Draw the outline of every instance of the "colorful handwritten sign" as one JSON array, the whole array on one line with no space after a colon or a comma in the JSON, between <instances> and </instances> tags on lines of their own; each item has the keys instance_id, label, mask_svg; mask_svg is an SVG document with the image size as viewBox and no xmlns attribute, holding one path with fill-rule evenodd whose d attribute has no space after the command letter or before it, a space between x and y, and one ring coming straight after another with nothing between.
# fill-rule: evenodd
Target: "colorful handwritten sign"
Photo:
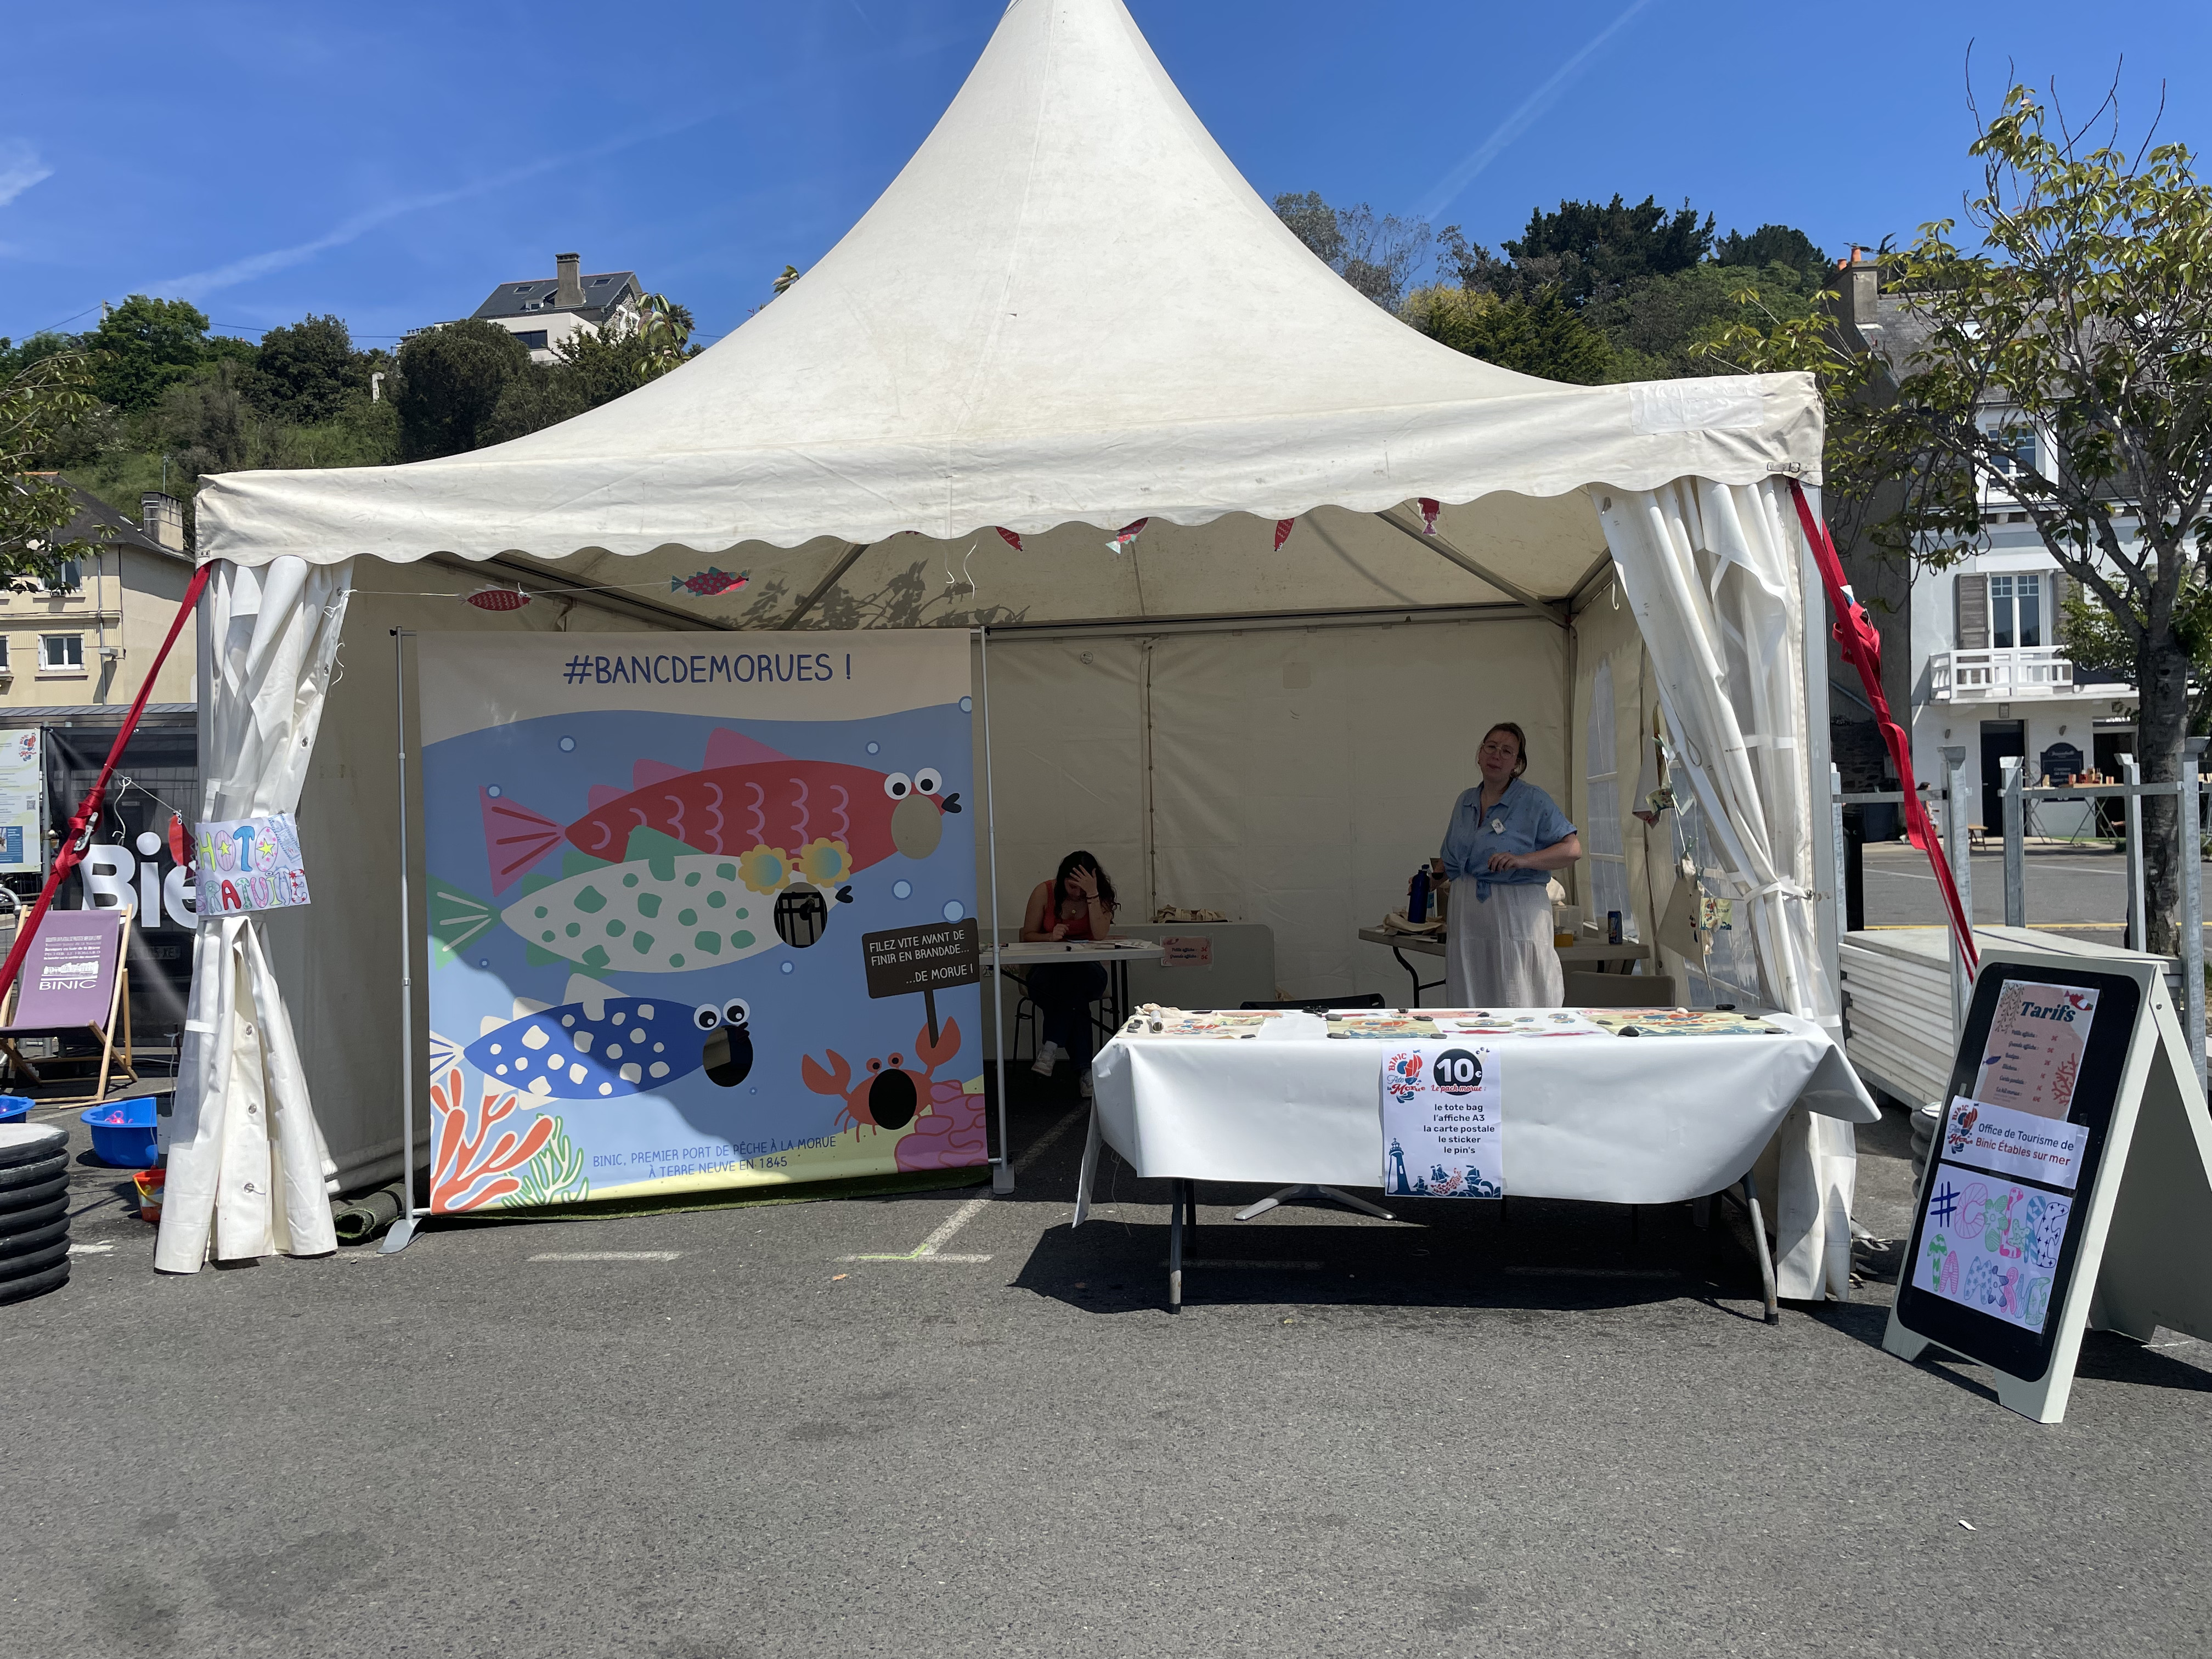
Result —
<instances>
[{"instance_id":1,"label":"colorful handwritten sign","mask_svg":"<svg viewBox=\"0 0 2212 1659\"><path fill-rule=\"evenodd\" d=\"M197 870L195 907L198 916L229 915L307 905L311 900L293 815L280 813L261 817L201 823L196 827Z\"/></svg>"},{"instance_id":2,"label":"colorful handwritten sign","mask_svg":"<svg viewBox=\"0 0 2212 1659\"><path fill-rule=\"evenodd\" d=\"M1940 1163L1927 1182L1920 1247L1912 1268L1912 1282L1924 1291L2033 1332L2041 1332L2049 1311L2054 1278L2073 1200L1960 1166Z\"/></svg>"}]
</instances>

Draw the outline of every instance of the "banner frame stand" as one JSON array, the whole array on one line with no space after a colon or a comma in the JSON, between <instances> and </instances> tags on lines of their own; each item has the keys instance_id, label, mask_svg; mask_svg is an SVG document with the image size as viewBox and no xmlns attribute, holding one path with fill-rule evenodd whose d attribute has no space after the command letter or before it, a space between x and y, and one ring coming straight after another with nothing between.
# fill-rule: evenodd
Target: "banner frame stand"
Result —
<instances>
[{"instance_id":1,"label":"banner frame stand","mask_svg":"<svg viewBox=\"0 0 2212 1659\"><path fill-rule=\"evenodd\" d=\"M413 1130L415 1064L412 977L411 844L409 836L404 644L417 630L394 628L396 739L395 744L399 862L401 1033L404 1063L401 1091L402 1212L377 1247L379 1255L396 1254L411 1244L429 1214L416 1204ZM978 625L967 630L979 644L981 700L983 732L985 812L992 932L991 965L994 1034L1003 1020L1002 980L988 656L989 629ZM1008 1134L1005 1047L1002 1036L997 1043L999 1153L988 1160L994 1195L1014 1191L1014 1176Z\"/></svg>"},{"instance_id":2,"label":"banner frame stand","mask_svg":"<svg viewBox=\"0 0 2212 1659\"><path fill-rule=\"evenodd\" d=\"M1002 937L995 842L995 811L988 661L989 627L985 624L973 630L978 637L983 733L987 836L992 930L991 962L994 1022L993 1029L998 1079L997 1103L999 1153L992 1161L994 1195L1009 1194L1016 1188L1009 1138L1006 1053L1006 1042L1003 1026Z\"/></svg>"},{"instance_id":3,"label":"banner frame stand","mask_svg":"<svg viewBox=\"0 0 2212 1659\"><path fill-rule=\"evenodd\" d=\"M394 1222L378 1247L380 1255L395 1254L405 1249L416 1235L420 1221L416 1205L413 1122L415 1058L412 1013L412 955L406 744L404 643L413 630L392 629L395 653L396 758L398 790L399 866L401 1030L404 1061L401 1085L402 1217Z\"/></svg>"}]
</instances>

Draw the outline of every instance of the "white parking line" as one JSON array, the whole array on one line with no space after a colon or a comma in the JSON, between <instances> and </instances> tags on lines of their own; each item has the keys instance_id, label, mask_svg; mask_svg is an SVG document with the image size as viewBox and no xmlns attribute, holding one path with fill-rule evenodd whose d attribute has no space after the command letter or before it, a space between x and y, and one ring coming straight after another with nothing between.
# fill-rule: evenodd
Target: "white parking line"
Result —
<instances>
[{"instance_id":1,"label":"white parking line","mask_svg":"<svg viewBox=\"0 0 2212 1659\"><path fill-rule=\"evenodd\" d=\"M589 1251L586 1252L545 1252L535 1254L527 1258L529 1262L672 1261L679 1258L683 1251Z\"/></svg>"},{"instance_id":2,"label":"white parking line","mask_svg":"<svg viewBox=\"0 0 2212 1659\"><path fill-rule=\"evenodd\" d=\"M965 1263L988 1262L991 1255L945 1255L941 1248L994 1200L988 1194L969 1200L911 1252L894 1254L862 1254L837 1257L839 1263L866 1261L933 1261ZM1080 1109L1064 1118L1041 1137L1012 1166L1017 1177L1030 1167L1073 1123L1087 1121L1087 1114Z\"/></svg>"}]
</instances>

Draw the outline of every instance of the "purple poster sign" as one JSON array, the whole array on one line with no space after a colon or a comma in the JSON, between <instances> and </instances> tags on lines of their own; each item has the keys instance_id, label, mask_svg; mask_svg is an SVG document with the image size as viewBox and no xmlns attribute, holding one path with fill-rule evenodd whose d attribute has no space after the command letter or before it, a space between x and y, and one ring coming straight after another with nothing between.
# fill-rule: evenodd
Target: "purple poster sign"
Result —
<instances>
[{"instance_id":1,"label":"purple poster sign","mask_svg":"<svg viewBox=\"0 0 2212 1659\"><path fill-rule=\"evenodd\" d=\"M119 932L115 911L49 912L41 924L21 971L21 989L13 1022L14 1026L103 1025L107 1018L116 972Z\"/></svg>"}]
</instances>

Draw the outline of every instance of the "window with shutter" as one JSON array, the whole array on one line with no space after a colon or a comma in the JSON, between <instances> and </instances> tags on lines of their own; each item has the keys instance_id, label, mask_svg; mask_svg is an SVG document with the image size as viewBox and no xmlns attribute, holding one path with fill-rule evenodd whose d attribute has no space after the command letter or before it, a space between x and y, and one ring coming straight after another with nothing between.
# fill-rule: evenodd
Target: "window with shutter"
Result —
<instances>
[{"instance_id":1,"label":"window with shutter","mask_svg":"<svg viewBox=\"0 0 2212 1659\"><path fill-rule=\"evenodd\" d=\"M1954 590L1956 614L1955 644L1958 649L1978 650L1990 647L1990 627L1988 577L1981 574L1961 574L1955 578Z\"/></svg>"}]
</instances>

